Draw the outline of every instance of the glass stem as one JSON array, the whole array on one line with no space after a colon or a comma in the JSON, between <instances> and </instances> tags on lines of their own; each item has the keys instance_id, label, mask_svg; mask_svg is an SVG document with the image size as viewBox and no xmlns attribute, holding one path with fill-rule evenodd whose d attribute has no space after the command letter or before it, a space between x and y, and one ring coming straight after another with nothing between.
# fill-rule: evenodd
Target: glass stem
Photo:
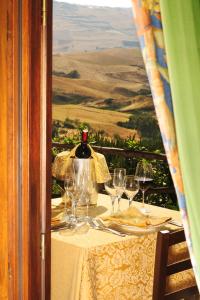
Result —
<instances>
[{"instance_id":1,"label":"glass stem","mask_svg":"<svg viewBox=\"0 0 200 300\"><path fill-rule=\"evenodd\" d=\"M129 198L129 207L130 207L132 202L132 198Z\"/></svg>"},{"instance_id":2,"label":"glass stem","mask_svg":"<svg viewBox=\"0 0 200 300\"><path fill-rule=\"evenodd\" d=\"M120 204L121 196L118 196L118 212L120 212Z\"/></svg>"},{"instance_id":3,"label":"glass stem","mask_svg":"<svg viewBox=\"0 0 200 300\"><path fill-rule=\"evenodd\" d=\"M111 213L114 214L114 210L115 198L116 197L112 196L111 197L112 211Z\"/></svg>"},{"instance_id":4,"label":"glass stem","mask_svg":"<svg viewBox=\"0 0 200 300\"><path fill-rule=\"evenodd\" d=\"M72 206L72 214L74 219L76 219L76 201L73 201Z\"/></svg>"},{"instance_id":5,"label":"glass stem","mask_svg":"<svg viewBox=\"0 0 200 300\"><path fill-rule=\"evenodd\" d=\"M66 199L65 197L64 210L64 217L68 216L67 215L67 210Z\"/></svg>"},{"instance_id":6,"label":"glass stem","mask_svg":"<svg viewBox=\"0 0 200 300\"><path fill-rule=\"evenodd\" d=\"M68 214L67 211L68 211L67 206L67 196L68 198L67 190L64 195L64 200L65 198L64 205L64 217L66 218Z\"/></svg>"},{"instance_id":7,"label":"glass stem","mask_svg":"<svg viewBox=\"0 0 200 300\"><path fill-rule=\"evenodd\" d=\"M87 200L86 207L87 210L86 211L86 217L89 218L89 202Z\"/></svg>"},{"instance_id":8,"label":"glass stem","mask_svg":"<svg viewBox=\"0 0 200 300\"><path fill-rule=\"evenodd\" d=\"M142 205L143 209L145 205L145 192L146 191L142 190Z\"/></svg>"}]
</instances>

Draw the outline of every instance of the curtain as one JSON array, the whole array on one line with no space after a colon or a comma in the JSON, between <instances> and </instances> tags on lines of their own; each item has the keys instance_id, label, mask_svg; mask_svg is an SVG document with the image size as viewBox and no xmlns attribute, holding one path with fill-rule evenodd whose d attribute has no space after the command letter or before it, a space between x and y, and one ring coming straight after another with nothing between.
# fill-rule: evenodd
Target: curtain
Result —
<instances>
[{"instance_id":1,"label":"curtain","mask_svg":"<svg viewBox=\"0 0 200 300\"><path fill-rule=\"evenodd\" d=\"M191 83L190 87L190 96L188 99L188 93L182 92L181 87L186 84L182 82L182 78L177 79L179 72L182 72L181 67L189 57L182 52L183 40L187 37L182 32L182 45L179 44L177 24L179 22L179 31L184 22L184 14L181 18L181 13L185 8L184 6L179 13L181 20L177 20L177 11L174 5L179 2L180 7L182 2L188 3L193 1L183 0L162 0L162 16L164 15L166 31L163 32L163 26L161 18L160 4L160 0L132 0L134 17L143 57L152 93L156 113L170 170L175 187L187 241L193 266L199 286L200 287L199 273L200 253L200 246L197 245L198 241L198 237L196 229L198 223L197 218L198 213L197 200L194 196L194 192L198 190L198 184L194 181L192 185L190 184L193 179L192 166L190 163L190 159L194 160L198 158L198 151L188 152L189 146L194 142L191 137L195 135L187 127L188 124L192 130L192 124L186 115L182 116L181 111L190 108L191 113L197 113L195 106L188 104L193 96ZM194 219L189 202L193 203L192 206L197 209L195 214L196 218ZM165 42L171 44L167 48L171 55L166 54ZM189 141L184 135L185 131L191 135ZM173 88L177 85L176 91L181 90L179 94L175 95ZM182 101L182 94L185 95L187 106ZM176 119L178 113L181 117L182 122ZM177 80L174 80L171 76L175 72ZM181 159L179 161L178 145L180 149ZM178 133L176 127L175 122L179 124L179 128ZM190 167L190 173L187 173L187 169L186 165ZM198 136L198 126L194 130ZM183 79L187 82L189 74ZM170 64L170 73L168 73L168 64ZM174 97L179 98L174 104ZM177 69L177 61L181 63ZM173 93L173 100L172 102L171 90ZM184 186L183 183L182 170L184 178ZM184 24L185 29L189 24ZM173 79L173 86L170 86ZM196 81L200 80L200 75ZM188 85L186 85L184 90L186 90ZM198 97L193 101L197 101ZM190 192L194 188L193 193ZM186 193L187 199L185 196L185 189ZM169 82L169 74L170 76L170 83ZM178 57L181 55L182 59ZM194 204L196 200L196 207ZM199 0L194 1L199 2Z\"/></svg>"},{"instance_id":2,"label":"curtain","mask_svg":"<svg viewBox=\"0 0 200 300\"><path fill-rule=\"evenodd\" d=\"M174 116L176 123L176 130L183 180L187 206L187 210L191 233L192 247L195 259L197 263L195 266L196 276L200 283L200 232L199 228L200 210L200 0L161 0L161 9L164 35L166 43L166 47L170 80L173 98Z\"/></svg>"}]
</instances>

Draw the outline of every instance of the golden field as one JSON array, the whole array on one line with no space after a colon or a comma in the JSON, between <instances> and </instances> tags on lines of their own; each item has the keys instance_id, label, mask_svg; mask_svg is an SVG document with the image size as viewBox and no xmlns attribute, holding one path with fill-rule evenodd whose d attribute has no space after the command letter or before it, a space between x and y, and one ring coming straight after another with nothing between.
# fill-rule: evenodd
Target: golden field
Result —
<instances>
[{"instance_id":1,"label":"golden field","mask_svg":"<svg viewBox=\"0 0 200 300\"><path fill-rule=\"evenodd\" d=\"M79 120L80 122L84 122L89 123L94 130L104 130L108 135L112 137L113 135L117 134L124 138L135 135L136 131L120 127L117 124L118 121L126 122L131 114L118 112L99 109L85 106L81 105L57 105L53 104L53 119L63 121L67 118L74 120Z\"/></svg>"},{"instance_id":2,"label":"golden field","mask_svg":"<svg viewBox=\"0 0 200 300\"><path fill-rule=\"evenodd\" d=\"M63 121L67 118L84 122L89 123L92 128L96 130L104 130L109 137L117 134L124 138L135 135L135 131L117 126L118 121L124 122L128 121L129 117L134 110L147 109L151 111L153 107L152 99L150 94L149 87L140 51L136 49L128 49L117 48L100 51L83 53L67 54L58 54L53 56L53 119ZM78 75L74 78L69 78L74 71Z\"/></svg>"}]
</instances>

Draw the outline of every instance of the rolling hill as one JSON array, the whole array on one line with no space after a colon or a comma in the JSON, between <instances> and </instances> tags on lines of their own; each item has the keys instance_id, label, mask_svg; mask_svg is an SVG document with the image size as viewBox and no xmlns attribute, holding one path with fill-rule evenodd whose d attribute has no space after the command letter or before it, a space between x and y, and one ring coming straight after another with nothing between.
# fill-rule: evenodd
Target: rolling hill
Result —
<instances>
[{"instance_id":1,"label":"rolling hill","mask_svg":"<svg viewBox=\"0 0 200 300\"><path fill-rule=\"evenodd\" d=\"M53 47L54 51L53 60L53 119L63 121L67 119L72 121L76 120L89 123L94 130L101 130L105 131L106 135L112 137L117 134L124 138L131 136L135 136L135 130L120 127L118 124L125 124L129 121L129 117L138 112L144 111L154 118L154 111L151 94L140 50L138 47L138 42L135 29L132 18L132 9L122 8L94 7L90 6L73 5L59 2L54 2L54 34Z\"/></svg>"},{"instance_id":2,"label":"rolling hill","mask_svg":"<svg viewBox=\"0 0 200 300\"><path fill-rule=\"evenodd\" d=\"M115 135L118 135L123 138L127 138L128 137L137 135L137 131L129 129L120 127L117 124L119 121L124 122L128 121L130 114L117 112L118 111L108 111L82 105L67 105L53 105L53 119L63 121L67 118L73 121L79 120L81 122L88 123L93 130L98 131L104 131L108 134L106 135L112 137Z\"/></svg>"},{"instance_id":3,"label":"rolling hill","mask_svg":"<svg viewBox=\"0 0 200 300\"><path fill-rule=\"evenodd\" d=\"M91 6L85 6L53 1L53 53L66 53L73 52L96 51L100 51L104 49L119 47L138 47L138 41L136 36L136 32L133 20L132 11L130 8L115 8Z\"/></svg>"},{"instance_id":4,"label":"rolling hill","mask_svg":"<svg viewBox=\"0 0 200 300\"><path fill-rule=\"evenodd\" d=\"M120 121L123 122L127 121L131 113L138 110L153 111L153 104L141 55L139 50L135 49L110 49L97 52L54 55L53 64L53 119L64 121L65 117L72 120L78 119L82 122L84 121L89 123L94 130L104 130L110 136L117 134L123 137L128 137L135 134L135 130L121 128L116 124Z\"/></svg>"},{"instance_id":5,"label":"rolling hill","mask_svg":"<svg viewBox=\"0 0 200 300\"><path fill-rule=\"evenodd\" d=\"M111 49L98 52L71 54L64 54L54 55L53 64L53 84L54 96L53 103L58 104L84 104L98 108L112 109L116 109L120 111L130 111L141 108L152 109L153 106L146 74L140 53L140 51L135 49ZM75 70L78 74L78 78L68 78L66 74L72 74Z\"/></svg>"}]
</instances>

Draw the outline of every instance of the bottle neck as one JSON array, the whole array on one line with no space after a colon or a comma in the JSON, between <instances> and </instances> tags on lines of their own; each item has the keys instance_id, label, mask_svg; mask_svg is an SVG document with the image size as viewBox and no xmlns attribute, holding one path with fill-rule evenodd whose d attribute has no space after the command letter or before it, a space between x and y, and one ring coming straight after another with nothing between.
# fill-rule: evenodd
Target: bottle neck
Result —
<instances>
[{"instance_id":1,"label":"bottle neck","mask_svg":"<svg viewBox=\"0 0 200 300\"><path fill-rule=\"evenodd\" d=\"M88 141L88 131L83 131L82 134L82 143L87 143Z\"/></svg>"}]
</instances>

